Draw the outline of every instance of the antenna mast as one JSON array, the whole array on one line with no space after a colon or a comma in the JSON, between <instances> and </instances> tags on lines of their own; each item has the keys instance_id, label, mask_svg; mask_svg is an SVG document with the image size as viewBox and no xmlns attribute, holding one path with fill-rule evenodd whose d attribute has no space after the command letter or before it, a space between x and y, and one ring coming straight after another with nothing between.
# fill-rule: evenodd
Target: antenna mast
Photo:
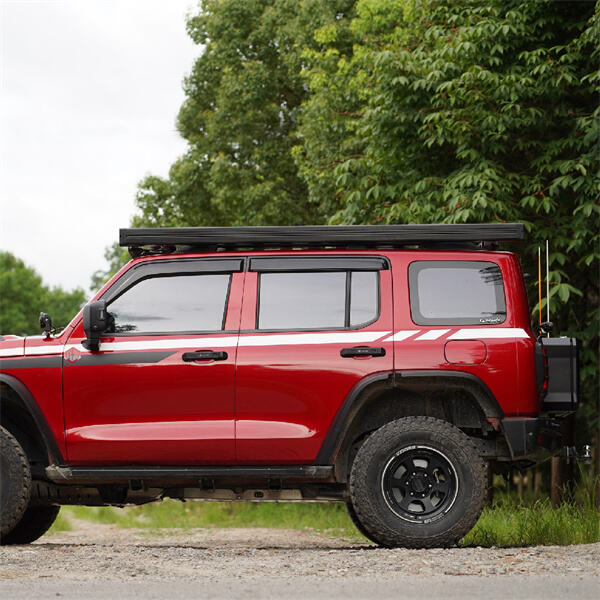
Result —
<instances>
[{"instance_id":1,"label":"antenna mast","mask_svg":"<svg viewBox=\"0 0 600 600\"><path fill-rule=\"evenodd\" d=\"M549 242L550 241L546 240L546 303L547 321L550 322L550 306L549 283ZM550 333L548 332L546 337L550 337Z\"/></svg>"}]
</instances>

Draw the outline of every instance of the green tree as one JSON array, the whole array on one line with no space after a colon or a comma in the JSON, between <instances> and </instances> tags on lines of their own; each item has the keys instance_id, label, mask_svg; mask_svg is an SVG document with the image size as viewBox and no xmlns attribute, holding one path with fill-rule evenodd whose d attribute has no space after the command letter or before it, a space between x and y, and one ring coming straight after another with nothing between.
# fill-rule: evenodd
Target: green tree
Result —
<instances>
[{"instance_id":1,"label":"green tree","mask_svg":"<svg viewBox=\"0 0 600 600\"><path fill-rule=\"evenodd\" d=\"M140 183L137 200L141 213L134 221L134 225L169 226L267 224L296 224L324 221L324 213L318 202L306 203L307 185L299 175L291 153L292 148L300 142L297 132L298 114L309 90L301 76L304 48L317 47L314 31L325 26L341 30L335 41L342 51L349 51L349 37L343 33L355 0L203 0L199 14L188 19L188 33L196 43L203 46L203 51L184 83L186 98L178 116L178 130L189 143L189 150L171 166L168 180L151 175Z\"/></svg>"},{"instance_id":2,"label":"green tree","mask_svg":"<svg viewBox=\"0 0 600 600\"><path fill-rule=\"evenodd\" d=\"M28 266L20 259L8 252L0 252L0 333L23 335L40 333L39 318L39 313L43 311L48 313L52 317L54 325L59 326L67 325L85 301L84 291L78 288L72 291L66 291L59 287L49 288L43 285L42 280L35 270Z\"/></svg>"},{"instance_id":3,"label":"green tree","mask_svg":"<svg viewBox=\"0 0 600 600\"><path fill-rule=\"evenodd\" d=\"M319 51L306 52L306 77L312 91L301 118L300 134L302 143L294 152L312 197L335 196L337 208L330 221L334 223L461 222L523 221L528 229L528 243L521 255L534 258L537 246L550 239L552 317L560 334L573 334L582 340L583 390L590 409L598 395L598 358L599 160L600 10L591 2L554 2L549 0L456 2L452 0L359 0L351 27L355 42L351 54L342 54L325 40Z\"/></svg>"}]
</instances>

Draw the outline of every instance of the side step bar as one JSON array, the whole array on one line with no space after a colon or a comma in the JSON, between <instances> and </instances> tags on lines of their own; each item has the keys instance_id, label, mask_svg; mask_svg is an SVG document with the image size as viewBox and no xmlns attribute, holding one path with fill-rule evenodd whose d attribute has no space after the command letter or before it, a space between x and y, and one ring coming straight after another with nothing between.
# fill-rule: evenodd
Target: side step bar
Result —
<instances>
[{"instance_id":1,"label":"side step bar","mask_svg":"<svg viewBox=\"0 0 600 600\"><path fill-rule=\"evenodd\" d=\"M232 467L210 466L94 466L69 467L50 465L45 471L48 478L55 483L86 483L93 484L126 483L132 480L152 481L170 485L182 482L197 482L203 479L217 479L248 480L265 480L274 479L278 480L333 481L333 466L283 466L279 467L237 466Z\"/></svg>"}]
</instances>

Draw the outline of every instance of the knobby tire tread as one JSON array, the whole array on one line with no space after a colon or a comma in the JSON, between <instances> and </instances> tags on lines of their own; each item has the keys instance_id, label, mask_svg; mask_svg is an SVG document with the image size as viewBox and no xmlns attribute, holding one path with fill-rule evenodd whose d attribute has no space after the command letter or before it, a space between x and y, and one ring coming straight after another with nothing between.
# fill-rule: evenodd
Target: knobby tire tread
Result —
<instances>
[{"instance_id":1,"label":"knobby tire tread","mask_svg":"<svg viewBox=\"0 0 600 600\"><path fill-rule=\"evenodd\" d=\"M488 492L487 465L480 456L475 445L467 435L449 423L430 417L407 417L386 424L369 436L356 455L351 471L349 482L349 491L355 513L370 540L387 547L428 548L453 546L470 531L477 521L486 503ZM439 435L440 439L450 440L462 449L473 473L473 496L468 508L457 523L449 530L441 534L429 537L417 537L404 534L387 526L378 519L371 518L378 510L373 505L372 490L366 485L365 474L369 465L383 444L393 445L401 433L424 431Z\"/></svg>"}]
</instances>

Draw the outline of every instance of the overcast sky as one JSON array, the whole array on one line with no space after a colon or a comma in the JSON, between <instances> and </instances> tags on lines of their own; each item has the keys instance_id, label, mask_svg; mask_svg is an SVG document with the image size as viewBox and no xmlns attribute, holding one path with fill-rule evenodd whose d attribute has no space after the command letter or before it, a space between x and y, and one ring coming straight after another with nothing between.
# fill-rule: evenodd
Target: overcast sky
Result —
<instances>
[{"instance_id":1,"label":"overcast sky","mask_svg":"<svg viewBox=\"0 0 600 600\"><path fill-rule=\"evenodd\" d=\"M184 15L197 9L195 0L0 0L0 248L14 253L39 272L45 283L70 288L81 286L88 292L92 272L105 267L104 248L118 240L118 228L127 227L135 209L134 200L137 182L150 173L165 176L172 161L186 150L175 128L176 115L184 97L181 83L202 50L186 36Z\"/></svg>"}]
</instances>

